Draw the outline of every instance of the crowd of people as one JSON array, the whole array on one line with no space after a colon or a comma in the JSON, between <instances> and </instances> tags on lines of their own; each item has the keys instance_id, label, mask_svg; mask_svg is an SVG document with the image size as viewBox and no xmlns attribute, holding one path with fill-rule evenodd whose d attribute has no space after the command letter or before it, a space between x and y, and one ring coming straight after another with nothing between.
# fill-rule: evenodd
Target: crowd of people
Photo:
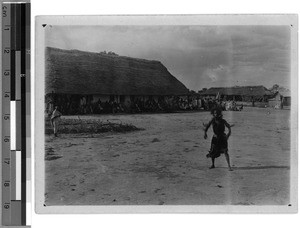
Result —
<instances>
[{"instance_id":1,"label":"crowd of people","mask_svg":"<svg viewBox=\"0 0 300 228\"><path fill-rule=\"evenodd\" d=\"M218 107L219 108L223 111L242 111L243 109L243 105L238 105L236 101L232 100L221 100L215 99L211 97L207 97L202 99L202 104L203 109L207 111L211 111L213 109Z\"/></svg>"},{"instance_id":2,"label":"crowd of people","mask_svg":"<svg viewBox=\"0 0 300 228\"><path fill-rule=\"evenodd\" d=\"M74 96L60 95L62 96L50 97L46 97L46 112L51 113L54 109L54 105L59 107L59 110L66 115L102 114L129 113L143 113L168 112L200 110L210 111L214 108L219 107L223 110L239 111L243 109L243 105L238 107L235 101L220 101L211 97L203 98L192 96L167 96L156 99L152 99L134 98L123 102L119 102L114 99L103 101L99 98L98 100L93 99L93 96Z\"/></svg>"},{"instance_id":3,"label":"crowd of people","mask_svg":"<svg viewBox=\"0 0 300 228\"><path fill-rule=\"evenodd\" d=\"M172 112L182 110L197 110L201 109L201 105L198 105L201 103L200 99L188 97L182 98L184 97L174 96L162 97L158 99L148 99L136 98L121 102L114 100L101 101L100 97L96 102L92 97L88 96L76 97L58 96L53 98L50 97L46 98L46 112L50 114L53 109L54 105L58 106L61 112L67 115L89 114L130 113L158 112Z\"/></svg>"}]
</instances>

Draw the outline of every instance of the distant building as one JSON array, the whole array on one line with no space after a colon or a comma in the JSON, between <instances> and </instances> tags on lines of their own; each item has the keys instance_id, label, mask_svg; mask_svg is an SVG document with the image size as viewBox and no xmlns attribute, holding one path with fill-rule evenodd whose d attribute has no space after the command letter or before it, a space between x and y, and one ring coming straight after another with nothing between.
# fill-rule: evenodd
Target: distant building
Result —
<instances>
[{"instance_id":1,"label":"distant building","mask_svg":"<svg viewBox=\"0 0 300 228\"><path fill-rule=\"evenodd\" d=\"M233 100L239 102L246 102L250 103L254 106L256 102L260 102L264 103L268 102L268 99L272 97L273 93L269 90L264 87L265 86L259 85L261 86L245 86L223 87L213 87L208 89L204 91L200 91L199 94L203 97L207 96L212 97L214 97L219 96L221 100Z\"/></svg>"},{"instance_id":2,"label":"distant building","mask_svg":"<svg viewBox=\"0 0 300 228\"><path fill-rule=\"evenodd\" d=\"M280 92L281 96L282 94L283 100L283 107L286 106L290 107L291 105L291 93L290 91L286 91L284 92Z\"/></svg>"},{"instance_id":3,"label":"distant building","mask_svg":"<svg viewBox=\"0 0 300 228\"><path fill-rule=\"evenodd\" d=\"M285 107L290 107L291 105L291 95L289 91L277 91L272 98L268 100L269 107L277 108L279 109L283 109Z\"/></svg>"}]
</instances>

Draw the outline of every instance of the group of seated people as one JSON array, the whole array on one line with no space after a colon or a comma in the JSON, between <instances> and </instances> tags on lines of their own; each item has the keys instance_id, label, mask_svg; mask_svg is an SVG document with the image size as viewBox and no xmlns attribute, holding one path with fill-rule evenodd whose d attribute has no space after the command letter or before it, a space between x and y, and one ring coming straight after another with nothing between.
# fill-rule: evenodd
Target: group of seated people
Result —
<instances>
[{"instance_id":1,"label":"group of seated people","mask_svg":"<svg viewBox=\"0 0 300 228\"><path fill-rule=\"evenodd\" d=\"M74 100L63 101L59 100L55 102L59 108L61 112L65 115L95 114L124 113L143 113L147 112L151 113L156 112L171 112L183 110L196 110L200 109L198 102L194 99L185 99L173 96L175 97L171 97L163 99L148 99L146 100L138 98L126 101L120 102L109 100L111 101L102 101L99 99L95 102L86 101L84 102L77 102ZM46 110L50 110L54 102L50 101L46 106Z\"/></svg>"},{"instance_id":2,"label":"group of seated people","mask_svg":"<svg viewBox=\"0 0 300 228\"><path fill-rule=\"evenodd\" d=\"M202 105L203 109L207 111L211 110L216 107L220 107L223 111L242 111L243 109L243 104L239 106L240 105L237 105L236 101L232 100L226 101L221 101L211 98L204 98L202 101Z\"/></svg>"},{"instance_id":3,"label":"group of seated people","mask_svg":"<svg viewBox=\"0 0 300 228\"><path fill-rule=\"evenodd\" d=\"M114 101L112 102L113 101L107 102L109 101L103 102L99 101L95 103L96 105L94 106L93 113L97 114L106 113L134 113L155 112L170 112L178 110L191 110L190 106L186 104L189 102L178 101L174 100L153 100L155 99L150 100L150 99L145 101L141 99L135 99L135 100L122 103Z\"/></svg>"},{"instance_id":4,"label":"group of seated people","mask_svg":"<svg viewBox=\"0 0 300 228\"><path fill-rule=\"evenodd\" d=\"M224 102L225 110L230 111L242 111L243 109L243 104L239 106L238 106L236 102L232 100L233 101L228 101Z\"/></svg>"},{"instance_id":5,"label":"group of seated people","mask_svg":"<svg viewBox=\"0 0 300 228\"><path fill-rule=\"evenodd\" d=\"M60 98L55 102L58 106L61 112L65 115L74 115L95 114L99 114L132 113L139 113L170 112L181 111L204 110L209 111L214 108L218 106L222 108L222 110L241 111L243 108L243 106L237 106L236 101L219 101L215 99L211 98L207 98L187 97L171 96L169 97L165 97L162 99L146 99L136 98L121 102L111 100L103 101L102 102L100 98L96 101L92 99L85 99L85 97L79 99L80 102L74 99L64 99ZM46 112L51 110L54 102L51 99L46 106Z\"/></svg>"}]
</instances>

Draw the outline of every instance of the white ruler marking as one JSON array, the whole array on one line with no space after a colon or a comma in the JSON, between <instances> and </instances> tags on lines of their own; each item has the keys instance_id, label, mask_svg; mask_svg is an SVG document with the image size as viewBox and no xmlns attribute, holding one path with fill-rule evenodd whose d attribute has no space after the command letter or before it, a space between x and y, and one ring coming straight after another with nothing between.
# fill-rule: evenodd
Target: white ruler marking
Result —
<instances>
[{"instance_id":1,"label":"white ruler marking","mask_svg":"<svg viewBox=\"0 0 300 228\"><path fill-rule=\"evenodd\" d=\"M16 200L21 200L21 151L16 151Z\"/></svg>"},{"instance_id":2,"label":"white ruler marking","mask_svg":"<svg viewBox=\"0 0 300 228\"><path fill-rule=\"evenodd\" d=\"M16 101L11 101L10 104L10 150L16 150Z\"/></svg>"}]
</instances>

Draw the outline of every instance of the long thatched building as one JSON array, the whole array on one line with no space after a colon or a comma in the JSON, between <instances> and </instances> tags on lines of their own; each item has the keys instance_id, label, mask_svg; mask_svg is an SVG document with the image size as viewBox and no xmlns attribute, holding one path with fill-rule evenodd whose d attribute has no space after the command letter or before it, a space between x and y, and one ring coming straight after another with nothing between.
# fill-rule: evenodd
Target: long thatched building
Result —
<instances>
[{"instance_id":1,"label":"long thatched building","mask_svg":"<svg viewBox=\"0 0 300 228\"><path fill-rule=\"evenodd\" d=\"M242 101L249 102L267 102L269 98L273 96L273 93L262 85L258 86L245 86L223 87L213 87L206 90L200 92L200 95L205 96L220 96L222 100L223 99L228 100Z\"/></svg>"},{"instance_id":2,"label":"long thatched building","mask_svg":"<svg viewBox=\"0 0 300 228\"><path fill-rule=\"evenodd\" d=\"M65 50L48 47L46 49L46 80L45 84L46 96L46 102L61 106L64 105L61 109L78 109L78 106L84 106L89 103L102 102L117 102L126 104L135 99L141 99L145 100L150 99L158 100L168 96L178 96L188 94L188 89L177 79L172 75L162 63L158 61L141 59L119 56L113 53L98 53L86 52L75 50Z\"/></svg>"}]
</instances>

